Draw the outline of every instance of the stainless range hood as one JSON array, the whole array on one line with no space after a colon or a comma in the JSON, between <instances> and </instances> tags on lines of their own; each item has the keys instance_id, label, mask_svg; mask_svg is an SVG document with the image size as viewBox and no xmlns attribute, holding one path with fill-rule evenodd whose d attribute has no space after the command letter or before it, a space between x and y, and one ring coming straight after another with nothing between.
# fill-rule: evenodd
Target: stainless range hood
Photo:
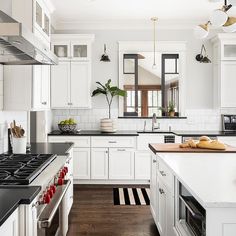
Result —
<instances>
[{"instance_id":1,"label":"stainless range hood","mask_svg":"<svg viewBox=\"0 0 236 236\"><path fill-rule=\"evenodd\" d=\"M58 60L57 56L44 46L40 41L30 30L26 28L20 23L15 20L6 14L2 11L0 11L0 64L9 65L53 65L58 64Z\"/></svg>"}]
</instances>

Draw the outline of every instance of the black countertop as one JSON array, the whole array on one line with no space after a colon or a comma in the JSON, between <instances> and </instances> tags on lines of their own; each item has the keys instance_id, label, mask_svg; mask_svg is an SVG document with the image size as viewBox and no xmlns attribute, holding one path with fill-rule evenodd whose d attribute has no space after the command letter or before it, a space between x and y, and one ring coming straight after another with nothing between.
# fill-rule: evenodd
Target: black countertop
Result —
<instances>
[{"instance_id":1,"label":"black countertop","mask_svg":"<svg viewBox=\"0 0 236 236\"><path fill-rule=\"evenodd\" d=\"M20 204L30 204L41 190L41 187L37 186L0 186L0 227L15 210Z\"/></svg>"},{"instance_id":2,"label":"black countertop","mask_svg":"<svg viewBox=\"0 0 236 236\"><path fill-rule=\"evenodd\" d=\"M220 131L172 131L158 130L153 132L151 131L118 131L115 133L104 133L100 131L96 130L90 130L82 131L74 133L63 133L59 130L55 130L48 134L50 136L139 136L139 134L171 134L184 137L189 136L200 136L204 135L209 136L236 136L236 130L235 132L231 132L227 131L228 132Z\"/></svg>"},{"instance_id":3,"label":"black countertop","mask_svg":"<svg viewBox=\"0 0 236 236\"><path fill-rule=\"evenodd\" d=\"M31 143L31 147L29 152L26 153L29 154L50 154L65 155L68 153L73 146L75 144L71 143ZM11 152L6 152L7 154L11 154Z\"/></svg>"},{"instance_id":4,"label":"black countertop","mask_svg":"<svg viewBox=\"0 0 236 236\"><path fill-rule=\"evenodd\" d=\"M71 133L64 133L58 130L56 130L51 132L47 135L52 136L58 135L61 136L138 136L138 133L135 131L118 131L114 133L105 133L98 130L83 130L79 132Z\"/></svg>"}]
</instances>

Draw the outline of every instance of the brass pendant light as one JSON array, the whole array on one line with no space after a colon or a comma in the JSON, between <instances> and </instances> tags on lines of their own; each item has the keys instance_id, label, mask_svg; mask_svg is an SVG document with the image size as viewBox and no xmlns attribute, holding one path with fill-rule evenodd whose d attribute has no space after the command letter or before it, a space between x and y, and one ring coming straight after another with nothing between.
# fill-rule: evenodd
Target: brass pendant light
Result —
<instances>
[{"instance_id":1,"label":"brass pendant light","mask_svg":"<svg viewBox=\"0 0 236 236\"><path fill-rule=\"evenodd\" d=\"M158 20L158 18L156 17L152 17L151 19L153 22L153 38L154 36L153 41L153 64L152 69L157 69L156 60L156 24Z\"/></svg>"},{"instance_id":2,"label":"brass pendant light","mask_svg":"<svg viewBox=\"0 0 236 236\"><path fill-rule=\"evenodd\" d=\"M106 52L106 44L104 44L104 53L101 57L100 61L106 62L110 62L110 59Z\"/></svg>"}]
</instances>

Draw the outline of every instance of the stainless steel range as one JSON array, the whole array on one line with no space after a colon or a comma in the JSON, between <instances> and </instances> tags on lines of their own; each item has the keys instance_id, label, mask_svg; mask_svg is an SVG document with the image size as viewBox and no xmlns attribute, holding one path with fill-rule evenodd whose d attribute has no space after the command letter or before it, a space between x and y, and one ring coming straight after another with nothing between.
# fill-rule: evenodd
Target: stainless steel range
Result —
<instances>
[{"instance_id":1,"label":"stainless steel range","mask_svg":"<svg viewBox=\"0 0 236 236\"><path fill-rule=\"evenodd\" d=\"M72 151L70 155L60 156L49 154L14 154L10 155L2 154L0 156L0 185L20 185L41 186L41 192L31 204L32 205L26 205L20 206L20 212L22 220L20 225L24 225L21 235L28 236L65 236L68 230L68 217L73 201L73 166Z\"/></svg>"}]
</instances>

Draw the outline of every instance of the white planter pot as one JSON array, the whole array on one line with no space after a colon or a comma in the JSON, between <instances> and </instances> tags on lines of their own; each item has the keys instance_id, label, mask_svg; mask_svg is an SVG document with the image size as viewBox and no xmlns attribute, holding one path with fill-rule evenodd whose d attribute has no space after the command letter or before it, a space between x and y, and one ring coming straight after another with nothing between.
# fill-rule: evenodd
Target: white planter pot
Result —
<instances>
[{"instance_id":1,"label":"white planter pot","mask_svg":"<svg viewBox=\"0 0 236 236\"><path fill-rule=\"evenodd\" d=\"M26 149L27 139L26 137L18 138L12 137L12 145L13 153L16 154L24 154L26 153Z\"/></svg>"},{"instance_id":2,"label":"white planter pot","mask_svg":"<svg viewBox=\"0 0 236 236\"><path fill-rule=\"evenodd\" d=\"M117 122L113 119L103 118L105 119L101 119L100 124L101 131L107 133L113 133L117 131L116 123Z\"/></svg>"}]
</instances>

